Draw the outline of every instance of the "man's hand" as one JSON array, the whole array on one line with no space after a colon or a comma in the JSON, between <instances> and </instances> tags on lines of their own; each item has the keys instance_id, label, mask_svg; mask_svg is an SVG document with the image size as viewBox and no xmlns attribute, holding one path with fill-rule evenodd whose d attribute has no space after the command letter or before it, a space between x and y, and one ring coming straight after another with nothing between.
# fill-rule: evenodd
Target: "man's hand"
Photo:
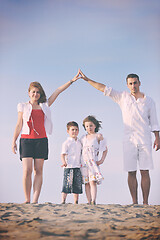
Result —
<instances>
[{"instance_id":1,"label":"man's hand","mask_svg":"<svg viewBox=\"0 0 160 240\"><path fill-rule=\"evenodd\" d=\"M79 74L82 76L80 77L86 81L88 81L88 79L80 69L79 70Z\"/></svg>"},{"instance_id":2,"label":"man's hand","mask_svg":"<svg viewBox=\"0 0 160 240\"><path fill-rule=\"evenodd\" d=\"M157 137L154 142L153 149L154 147L155 151L158 151L160 148L160 138L157 139Z\"/></svg>"}]
</instances>

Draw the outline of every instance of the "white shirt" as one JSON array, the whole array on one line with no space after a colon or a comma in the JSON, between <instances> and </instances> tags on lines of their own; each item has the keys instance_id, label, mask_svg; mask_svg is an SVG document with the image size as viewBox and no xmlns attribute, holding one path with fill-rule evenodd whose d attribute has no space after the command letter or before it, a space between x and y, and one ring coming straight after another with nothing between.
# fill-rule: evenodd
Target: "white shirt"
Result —
<instances>
[{"instance_id":1,"label":"white shirt","mask_svg":"<svg viewBox=\"0 0 160 240\"><path fill-rule=\"evenodd\" d=\"M80 168L81 164L81 157L82 145L79 139L75 140L74 138L68 137L66 141L62 144L62 149L61 154L66 154L65 157L65 161L66 159L67 167L65 168Z\"/></svg>"},{"instance_id":2,"label":"white shirt","mask_svg":"<svg viewBox=\"0 0 160 240\"><path fill-rule=\"evenodd\" d=\"M160 131L160 128L158 124L156 110L154 101L149 97L148 96L144 96L144 98L139 98L136 100L134 96L127 92L118 92L111 88L106 86L105 90L104 91L104 95L111 97L115 102L119 104L120 108L121 108L124 125L124 142L128 141L132 141L136 144L151 144L151 131Z\"/></svg>"},{"instance_id":3,"label":"white shirt","mask_svg":"<svg viewBox=\"0 0 160 240\"><path fill-rule=\"evenodd\" d=\"M23 119L22 134L29 134L30 130L28 125L27 123L29 120L31 115L32 109L32 105L28 102L26 103L19 103L17 106L17 111L19 112L23 112ZM52 127L51 112L47 102L43 103L41 103L39 104L41 108L44 113L45 117L44 122L45 129L48 134L51 134L52 132Z\"/></svg>"}]
</instances>

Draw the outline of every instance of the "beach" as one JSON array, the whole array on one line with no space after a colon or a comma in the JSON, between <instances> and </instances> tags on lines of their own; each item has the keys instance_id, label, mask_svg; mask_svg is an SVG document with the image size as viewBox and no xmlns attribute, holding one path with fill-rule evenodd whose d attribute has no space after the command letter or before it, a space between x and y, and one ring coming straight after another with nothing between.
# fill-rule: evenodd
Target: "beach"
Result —
<instances>
[{"instance_id":1,"label":"beach","mask_svg":"<svg viewBox=\"0 0 160 240\"><path fill-rule=\"evenodd\" d=\"M126 239L137 239L135 240L144 239L160 239L160 205L129 205L109 204L105 205L99 204L95 205L81 204L73 205L75 204L55 204L51 203L37 204L27 204L5 203L0 203L0 239L8 240L13 239L19 240L25 239L31 240L42 239L46 240L55 239L75 239L79 240L84 239L105 239L109 240Z\"/></svg>"}]
</instances>

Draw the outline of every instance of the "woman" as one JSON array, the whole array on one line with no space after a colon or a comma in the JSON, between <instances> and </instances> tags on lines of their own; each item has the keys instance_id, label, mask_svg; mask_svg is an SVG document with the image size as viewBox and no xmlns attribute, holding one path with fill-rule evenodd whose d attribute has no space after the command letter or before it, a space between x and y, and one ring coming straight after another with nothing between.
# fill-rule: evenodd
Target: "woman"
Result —
<instances>
[{"instance_id":1,"label":"woman","mask_svg":"<svg viewBox=\"0 0 160 240\"><path fill-rule=\"evenodd\" d=\"M46 96L44 91L40 83L36 82L32 82L29 87L28 93L30 98L30 101L26 103L18 103L18 118L13 138L12 146L12 150L16 155L17 147L16 141L21 131L20 148L20 159L22 160L23 168L23 185L25 196L25 203L30 203L30 199L32 183L32 176L33 164L34 166L34 171L33 194L33 203L38 203L38 199L40 194L42 184L43 172L43 168L44 160L48 159L48 141L46 133L51 134L52 132L52 127L50 107L56 99L58 95L70 86L75 81L80 78L79 73L71 80L66 83L60 87L46 100Z\"/></svg>"}]
</instances>

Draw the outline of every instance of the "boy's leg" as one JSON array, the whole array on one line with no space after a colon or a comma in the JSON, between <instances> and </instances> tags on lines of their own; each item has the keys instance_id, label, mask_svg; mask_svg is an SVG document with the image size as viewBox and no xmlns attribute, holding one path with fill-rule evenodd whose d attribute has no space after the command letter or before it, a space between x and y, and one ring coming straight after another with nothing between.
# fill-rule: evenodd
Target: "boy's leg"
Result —
<instances>
[{"instance_id":1,"label":"boy's leg","mask_svg":"<svg viewBox=\"0 0 160 240\"><path fill-rule=\"evenodd\" d=\"M74 198L74 204L78 204L79 194L74 194L76 193L73 194Z\"/></svg>"},{"instance_id":2,"label":"boy's leg","mask_svg":"<svg viewBox=\"0 0 160 240\"><path fill-rule=\"evenodd\" d=\"M65 204L67 196L67 194L63 192L62 193L62 204Z\"/></svg>"}]
</instances>

